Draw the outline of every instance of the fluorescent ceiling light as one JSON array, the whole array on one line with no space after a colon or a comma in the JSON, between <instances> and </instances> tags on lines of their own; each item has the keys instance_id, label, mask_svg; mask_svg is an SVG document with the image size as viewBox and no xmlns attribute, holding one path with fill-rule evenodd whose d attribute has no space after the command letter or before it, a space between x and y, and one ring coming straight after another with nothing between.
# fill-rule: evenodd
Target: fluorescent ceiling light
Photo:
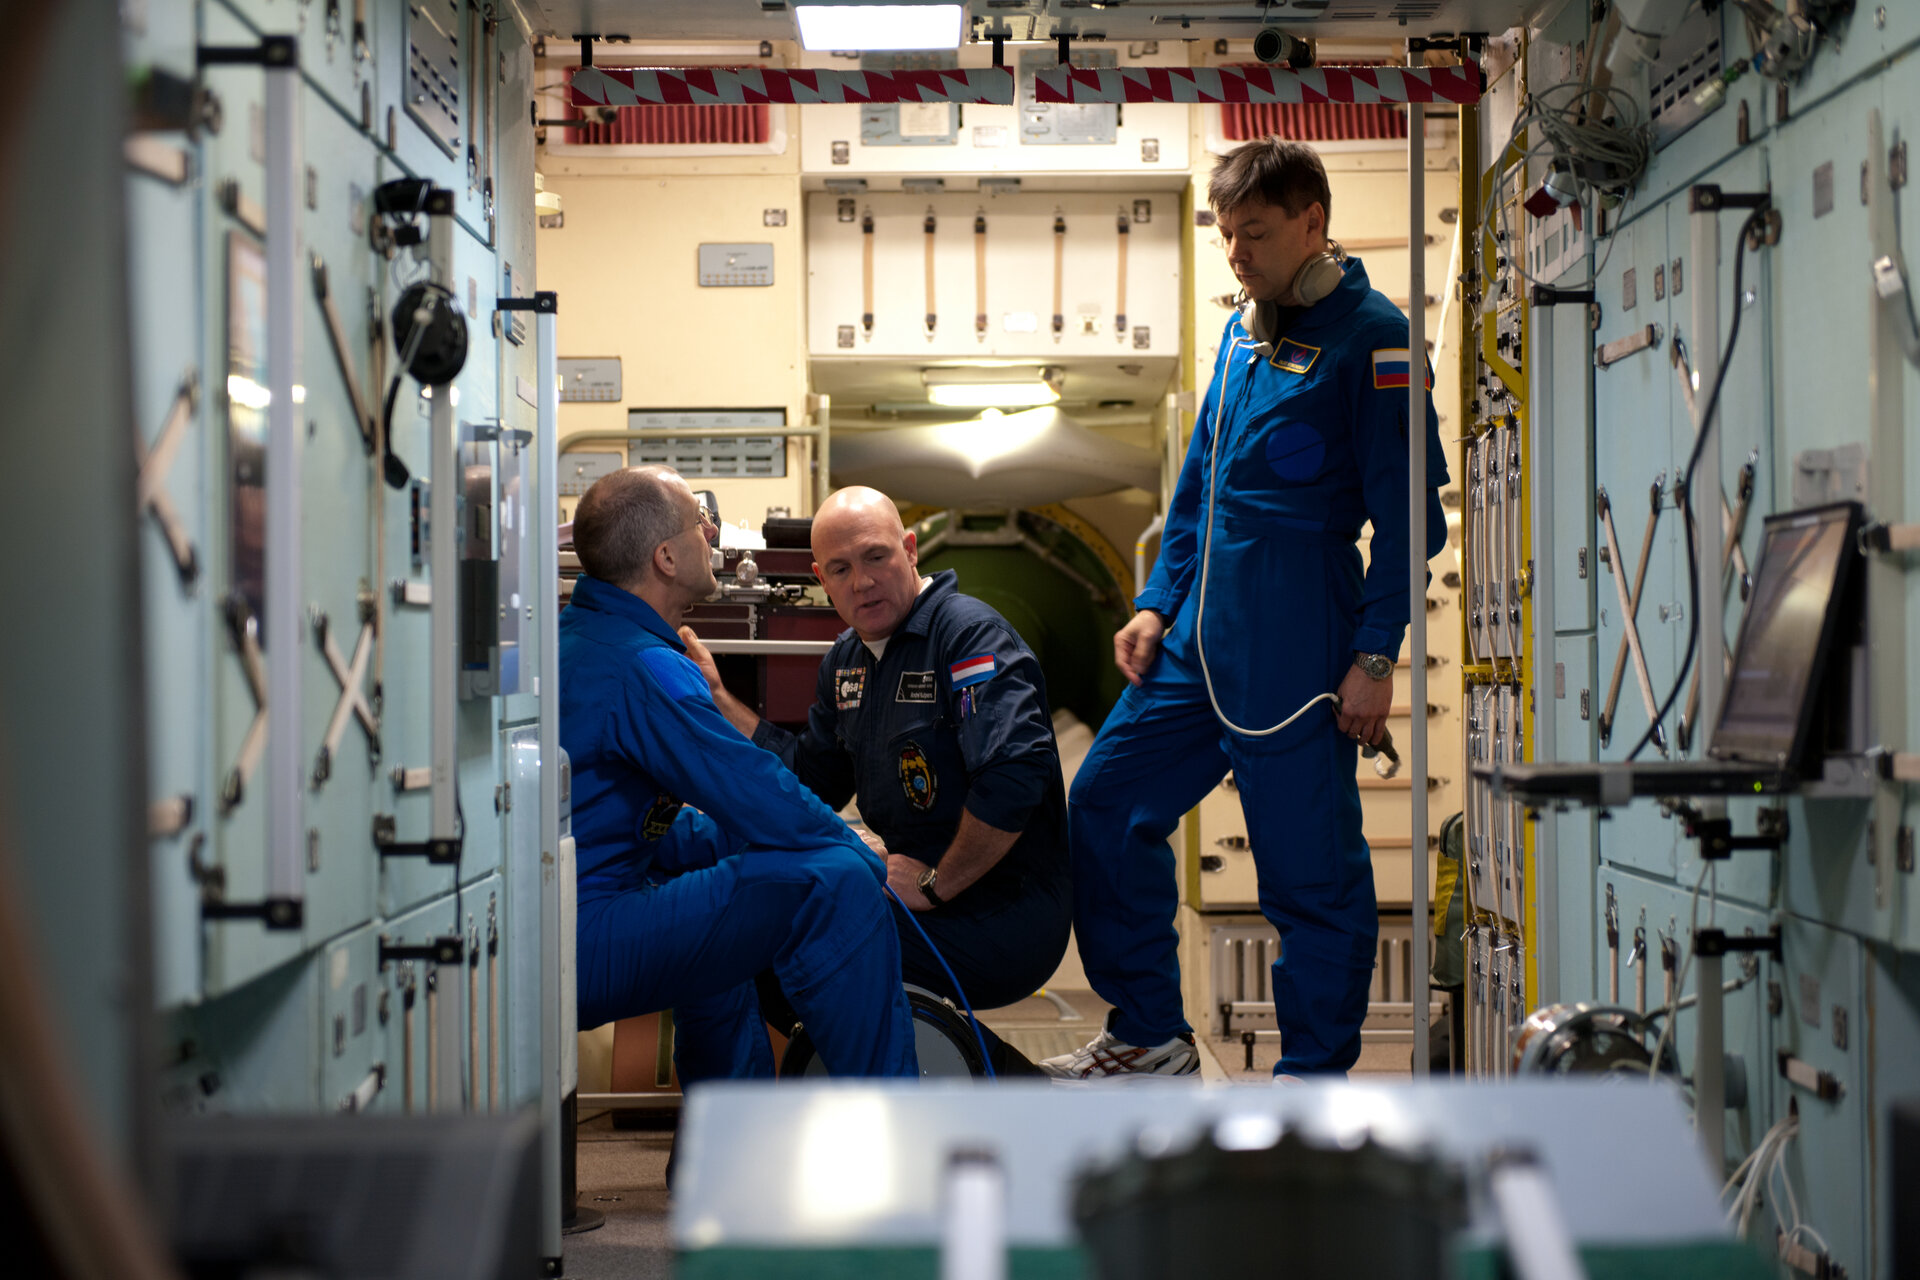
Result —
<instances>
[{"instance_id":1,"label":"fluorescent ceiling light","mask_svg":"<svg viewBox=\"0 0 1920 1280\"><path fill-rule=\"evenodd\" d=\"M1042 369L1029 366L1023 369L1005 368L936 368L922 371L930 403L938 406L979 408L1030 407L1056 403L1059 399L1060 371L1052 368Z\"/></svg>"},{"instance_id":2,"label":"fluorescent ceiling light","mask_svg":"<svg viewBox=\"0 0 1920 1280\"><path fill-rule=\"evenodd\" d=\"M964 31L966 6L959 3L815 3L810 0L795 0L793 10L803 48L812 52L959 49Z\"/></svg>"}]
</instances>

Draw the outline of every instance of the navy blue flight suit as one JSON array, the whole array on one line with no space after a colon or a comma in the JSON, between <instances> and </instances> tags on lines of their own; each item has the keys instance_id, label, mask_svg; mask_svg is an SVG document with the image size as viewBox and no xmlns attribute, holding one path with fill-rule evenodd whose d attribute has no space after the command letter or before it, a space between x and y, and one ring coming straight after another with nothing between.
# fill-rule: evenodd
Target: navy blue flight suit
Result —
<instances>
[{"instance_id":1,"label":"navy blue flight suit","mask_svg":"<svg viewBox=\"0 0 1920 1280\"><path fill-rule=\"evenodd\" d=\"M1035 656L996 610L958 591L952 570L935 574L876 658L850 628L823 659L806 729L797 736L764 720L753 741L778 754L826 804L837 809L856 795L861 818L892 851L937 867L965 810L992 827L1022 833L999 863L944 906L915 917L935 942L975 1009L1005 1006L1033 994L1052 975L1065 951L1071 920L1064 791L1044 682ZM906 980L953 999L958 995L902 908L895 904Z\"/></svg>"},{"instance_id":2,"label":"navy blue flight suit","mask_svg":"<svg viewBox=\"0 0 1920 1280\"><path fill-rule=\"evenodd\" d=\"M671 1007L677 1024L676 1064L683 1086L714 1078L773 1075L773 1062L754 984L755 974L772 967L832 1072L843 1075L917 1076L910 1011L899 983L899 948L884 903L884 869L855 833L775 760L747 743L716 709L707 683L672 630L646 602L616 587L582 575L560 622L560 740L572 764L573 829L578 869L577 963L580 1025L589 1026Z\"/></svg>"},{"instance_id":3,"label":"navy blue flight suit","mask_svg":"<svg viewBox=\"0 0 1920 1280\"><path fill-rule=\"evenodd\" d=\"M1357 1060L1377 941L1377 909L1356 779L1358 744L1339 733L1331 704L1320 703L1285 730L1264 737L1233 731L1276 726L1316 694L1337 690L1358 652L1397 655L1409 617L1407 429L1409 368L1408 322L1350 257L1342 283L1319 304L1287 313L1271 356L1256 354L1238 315L1229 320L1167 519L1160 557L1135 605L1161 613L1171 624L1141 687L1126 690L1077 775L1070 800L1076 935L1091 984L1118 1011L1111 1030L1127 1043L1152 1047L1190 1029L1182 1011L1174 920L1178 896L1168 839L1177 823L1232 768L1246 817L1262 909L1283 940L1271 979L1283 1052L1275 1074L1342 1073ZM1447 537L1437 492L1448 476L1429 396L1426 554L1437 555ZM1371 561L1363 574L1356 538L1372 522ZM1216 435L1218 482L1209 500ZM1213 697L1202 675L1201 636Z\"/></svg>"}]
</instances>

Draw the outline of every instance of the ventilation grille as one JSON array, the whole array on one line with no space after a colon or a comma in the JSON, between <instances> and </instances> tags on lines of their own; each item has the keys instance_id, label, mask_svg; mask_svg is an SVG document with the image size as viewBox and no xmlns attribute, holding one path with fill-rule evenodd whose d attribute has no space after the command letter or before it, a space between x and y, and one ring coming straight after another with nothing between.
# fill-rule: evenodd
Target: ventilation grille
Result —
<instances>
[{"instance_id":1,"label":"ventilation grille","mask_svg":"<svg viewBox=\"0 0 1920 1280\"><path fill-rule=\"evenodd\" d=\"M1222 133L1229 142L1243 142L1269 136L1309 142L1405 140L1407 133L1406 110L1393 104L1240 104L1222 104ZM1345 62L1341 65L1387 65L1377 62Z\"/></svg>"},{"instance_id":2,"label":"ventilation grille","mask_svg":"<svg viewBox=\"0 0 1920 1280\"><path fill-rule=\"evenodd\" d=\"M601 122L602 111L591 121L582 109L568 103L565 118L582 122L564 130L563 143L582 145L765 145L772 137L771 109L767 104L641 105L614 108L609 121ZM569 87L573 73L572 67L567 72Z\"/></svg>"}]
</instances>

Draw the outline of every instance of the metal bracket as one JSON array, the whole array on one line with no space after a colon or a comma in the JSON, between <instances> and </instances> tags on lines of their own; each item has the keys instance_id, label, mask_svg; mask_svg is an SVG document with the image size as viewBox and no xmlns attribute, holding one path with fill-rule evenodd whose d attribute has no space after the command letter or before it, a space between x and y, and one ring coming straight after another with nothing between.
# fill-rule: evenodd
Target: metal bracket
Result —
<instances>
[{"instance_id":1,"label":"metal bracket","mask_svg":"<svg viewBox=\"0 0 1920 1280\"><path fill-rule=\"evenodd\" d=\"M1737 851L1775 850L1785 844L1788 834L1784 810L1763 810L1758 833L1750 836L1734 836L1730 818L1705 816L1688 805L1679 805L1675 811L1682 819L1687 836L1699 842L1701 859L1711 861L1725 860ZM1711 954L1701 951L1696 943L1696 954ZM1735 950L1751 948L1730 947Z\"/></svg>"},{"instance_id":2,"label":"metal bracket","mask_svg":"<svg viewBox=\"0 0 1920 1280\"><path fill-rule=\"evenodd\" d=\"M185 429L197 408L199 395L198 372L190 367L184 374L168 413L150 450L136 433L135 448L138 471L137 492L140 507L151 513L169 547L183 588L190 588L198 576L199 568L196 550L170 497L164 487L165 478L177 456Z\"/></svg>"},{"instance_id":3,"label":"metal bracket","mask_svg":"<svg viewBox=\"0 0 1920 1280\"><path fill-rule=\"evenodd\" d=\"M292 35L263 36L258 45L230 46L197 46L196 60L198 68L221 65L255 65L286 68L298 64L297 41Z\"/></svg>"},{"instance_id":4,"label":"metal bracket","mask_svg":"<svg viewBox=\"0 0 1920 1280\"><path fill-rule=\"evenodd\" d=\"M557 314L557 291L538 291L530 297L500 297L496 299L496 310L507 311L532 311L538 313Z\"/></svg>"},{"instance_id":5,"label":"metal bracket","mask_svg":"<svg viewBox=\"0 0 1920 1280\"><path fill-rule=\"evenodd\" d=\"M1765 952L1778 961L1782 954L1782 940L1779 924L1773 924L1765 935L1731 935L1718 928L1704 928L1695 932L1693 938L1694 955L1708 957L1723 956L1730 953Z\"/></svg>"},{"instance_id":6,"label":"metal bracket","mask_svg":"<svg viewBox=\"0 0 1920 1280\"><path fill-rule=\"evenodd\" d=\"M1859 545L1862 552L1876 552L1886 554L1909 554L1920 550L1920 524L1893 524L1874 523L1863 526L1859 534Z\"/></svg>"},{"instance_id":7,"label":"metal bracket","mask_svg":"<svg viewBox=\"0 0 1920 1280\"><path fill-rule=\"evenodd\" d=\"M424 857L430 865L445 866L457 866L460 860L463 843L463 836L431 838L420 842L400 842L396 840L396 824L393 816L376 814L372 820L372 838L380 857Z\"/></svg>"},{"instance_id":8,"label":"metal bracket","mask_svg":"<svg viewBox=\"0 0 1920 1280\"><path fill-rule=\"evenodd\" d=\"M390 963L416 960L438 965L457 965L465 958L465 940L456 934L432 939L427 945L392 944L382 935L378 945L378 966L383 972Z\"/></svg>"},{"instance_id":9,"label":"metal bracket","mask_svg":"<svg viewBox=\"0 0 1920 1280\"><path fill-rule=\"evenodd\" d=\"M201 913L203 921L257 919L268 929L278 931L298 930L303 927L303 903L298 899L275 898L256 903L230 903L222 901L209 901L202 898Z\"/></svg>"}]
</instances>

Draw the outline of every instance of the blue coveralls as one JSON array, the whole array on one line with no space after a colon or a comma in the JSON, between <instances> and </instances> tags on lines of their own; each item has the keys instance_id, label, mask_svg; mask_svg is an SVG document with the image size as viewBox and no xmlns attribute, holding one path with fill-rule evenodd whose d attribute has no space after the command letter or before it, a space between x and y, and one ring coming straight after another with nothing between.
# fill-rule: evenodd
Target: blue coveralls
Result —
<instances>
[{"instance_id":1,"label":"blue coveralls","mask_svg":"<svg viewBox=\"0 0 1920 1280\"><path fill-rule=\"evenodd\" d=\"M1322 702L1280 733L1255 738L1228 730L1211 704L1197 649L1203 546L1210 521L1213 541L1205 597L1206 660L1221 713L1244 729L1262 729L1285 720L1314 695L1338 689L1358 652L1397 655L1408 619L1407 369L1408 321L1384 295L1372 290L1359 259L1347 259L1343 283L1317 305L1296 312L1269 358L1250 352L1239 316L1230 319L1166 522L1160 557L1136 605L1172 620L1142 686L1125 690L1077 775L1069 803L1077 938L1090 983L1117 1011L1111 1030L1124 1042L1150 1047L1191 1030L1183 1014L1177 960L1175 868L1167 839L1180 819L1232 768L1245 813L1263 912L1283 941L1271 980L1283 1052L1276 1074L1342 1073L1357 1060L1377 940L1376 900L1356 778L1358 744L1338 732L1332 705ZM1446 530L1436 491L1447 479L1436 414L1428 398L1428 557L1445 545ZM1367 521L1373 523L1370 564L1364 575L1356 540ZM1209 510L1209 458L1218 432L1219 483Z\"/></svg>"},{"instance_id":2,"label":"blue coveralls","mask_svg":"<svg viewBox=\"0 0 1920 1280\"><path fill-rule=\"evenodd\" d=\"M863 821L895 852L937 867L966 811L994 828L1022 833L999 863L943 907L911 918L895 903L906 980L956 1000L957 993L912 921L926 929L975 1008L1003 1007L1031 995L1050 978L1066 949L1071 915L1064 791L1044 683L1036 658L1004 619L989 606L958 591L954 571L942 571L923 589L877 659L850 628L823 659L806 729L797 735L763 720L753 742L777 753L826 804L837 809L855 795Z\"/></svg>"},{"instance_id":3,"label":"blue coveralls","mask_svg":"<svg viewBox=\"0 0 1920 1280\"><path fill-rule=\"evenodd\" d=\"M676 1064L683 1086L720 1077L771 1076L774 1066L753 980L761 970L774 969L832 1073L844 1075L917 1076L909 1009L899 981L899 948L884 903L884 870L854 833L771 756L754 748L719 714L705 680L665 621L644 600L584 575L560 621L560 742L570 756L578 880L577 946L579 1019L583 1027L672 1007L676 1022Z\"/></svg>"}]
</instances>

